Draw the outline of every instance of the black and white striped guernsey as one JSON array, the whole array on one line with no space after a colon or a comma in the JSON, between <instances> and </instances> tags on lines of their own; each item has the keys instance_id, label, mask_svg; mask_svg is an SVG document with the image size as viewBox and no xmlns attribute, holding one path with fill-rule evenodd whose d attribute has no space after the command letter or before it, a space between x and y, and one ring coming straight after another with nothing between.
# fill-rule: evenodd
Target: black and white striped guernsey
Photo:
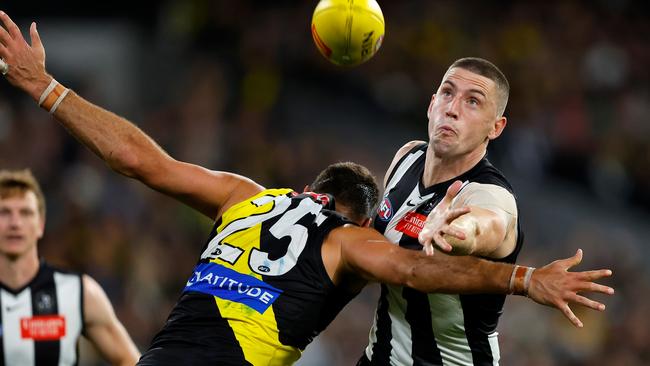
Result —
<instances>
[{"instance_id":1,"label":"black and white striped guernsey","mask_svg":"<svg viewBox=\"0 0 650 366\"><path fill-rule=\"evenodd\" d=\"M81 275L58 270L42 261L37 274L24 288L13 291L0 282L0 365L43 366L76 365L78 361L78 341L83 329L83 291Z\"/></svg>"},{"instance_id":2,"label":"black and white striped guernsey","mask_svg":"<svg viewBox=\"0 0 650 366\"><path fill-rule=\"evenodd\" d=\"M396 286L382 285L380 298L365 354L366 359L358 364L383 365L497 365L500 357L496 330L498 319L502 312L505 295L478 294L474 295L427 294L415 290ZM401 159L390 174L383 199L374 221L375 228L386 236L390 241L408 249L421 250L417 237L423 221L444 196L448 187L456 180L498 185L513 193L512 188L503 175L484 157L477 165L458 177L429 187L424 187L422 183L427 143L414 148ZM523 235L517 221L518 234L515 249L511 254L499 261L514 263L523 243Z\"/></svg>"}]
</instances>

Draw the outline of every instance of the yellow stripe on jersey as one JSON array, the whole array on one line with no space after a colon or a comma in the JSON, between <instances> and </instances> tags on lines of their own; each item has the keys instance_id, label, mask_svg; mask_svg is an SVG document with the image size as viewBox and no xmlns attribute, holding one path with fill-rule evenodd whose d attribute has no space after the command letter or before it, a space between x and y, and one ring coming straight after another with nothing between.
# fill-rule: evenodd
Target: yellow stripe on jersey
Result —
<instances>
[{"instance_id":1,"label":"yellow stripe on jersey","mask_svg":"<svg viewBox=\"0 0 650 366\"><path fill-rule=\"evenodd\" d=\"M222 317L227 320L233 330L247 360L256 366L280 366L293 364L300 356L301 352L298 348L282 345L279 340L279 333L272 305L261 314L245 304L221 298L214 296L215 300ZM240 273L262 280L262 275L253 272L249 266L249 256L253 248L260 250L261 225L264 221L280 200L291 200L286 195L293 191L289 189L268 189L252 197L233 206L223 214L221 224L217 229L216 239L220 242L244 251L233 263L217 258L209 261L232 269ZM250 221L244 224L244 228L239 227L233 233L227 229L245 219Z\"/></svg>"}]
</instances>

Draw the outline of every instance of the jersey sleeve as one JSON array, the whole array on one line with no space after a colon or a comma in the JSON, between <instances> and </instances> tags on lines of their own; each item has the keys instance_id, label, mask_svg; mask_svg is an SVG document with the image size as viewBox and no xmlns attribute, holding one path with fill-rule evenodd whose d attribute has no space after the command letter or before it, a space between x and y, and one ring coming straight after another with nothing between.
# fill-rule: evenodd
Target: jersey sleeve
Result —
<instances>
[{"instance_id":1,"label":"jersey sleeve","mask_svg":"<svg viewBox=\"0 0 650 366\"><path fill-rule=\"evenodd\" d=\"M492 211L501 216L509 226L517 220L518 213L515 198L508 190L500 186L489 184L485 184L474 182L470 182L464 186L457 196L452 202L453 207L471 206L486 209Z\"/></svg>"}]
</instances>

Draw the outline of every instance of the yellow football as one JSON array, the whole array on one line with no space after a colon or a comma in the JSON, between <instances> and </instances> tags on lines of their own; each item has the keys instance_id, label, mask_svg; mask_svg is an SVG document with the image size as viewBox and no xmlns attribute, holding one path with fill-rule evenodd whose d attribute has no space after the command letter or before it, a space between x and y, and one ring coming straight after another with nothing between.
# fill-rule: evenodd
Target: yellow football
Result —
<instances>
[{"instance_id":1,"label":"yellow football","mask_svg":"<svg viewBox=\"0 0 650 366\"><path fill-rule=\"evenodd\" d=\"M379 49L382 43L385 31L384 18L379 4L374 0L321 0L315 8L312 18L311 30L313 39L318 49L323 56L336 65L347 66L353 66L358 65L372 58Z\"/></svg>"}]
</instances>

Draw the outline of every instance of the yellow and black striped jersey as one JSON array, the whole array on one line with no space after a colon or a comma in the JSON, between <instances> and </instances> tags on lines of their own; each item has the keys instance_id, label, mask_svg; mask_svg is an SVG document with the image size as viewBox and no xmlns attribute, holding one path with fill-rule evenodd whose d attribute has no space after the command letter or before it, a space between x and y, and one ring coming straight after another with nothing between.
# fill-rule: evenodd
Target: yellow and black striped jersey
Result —
<instances>
[{"instance_id":1,"label":"yellow and black striped jersey","mask_svg":"<svg viewBox=\"0 0 650 366\"><path fill-rule=\"evenodd\" d=\"M305 347L336 315L355 294L346 292L334 286L325 269L321 255L321 246L327 234L333 229L349 222L327 207L333 207L333 197L307 193L299 194L289 189L268 189L229 208L217 222L179 300L162 331L154 338L150 350L144 355L139 364L210 365L290 365L296 361Z\"/></svg>"}]
</instances>

